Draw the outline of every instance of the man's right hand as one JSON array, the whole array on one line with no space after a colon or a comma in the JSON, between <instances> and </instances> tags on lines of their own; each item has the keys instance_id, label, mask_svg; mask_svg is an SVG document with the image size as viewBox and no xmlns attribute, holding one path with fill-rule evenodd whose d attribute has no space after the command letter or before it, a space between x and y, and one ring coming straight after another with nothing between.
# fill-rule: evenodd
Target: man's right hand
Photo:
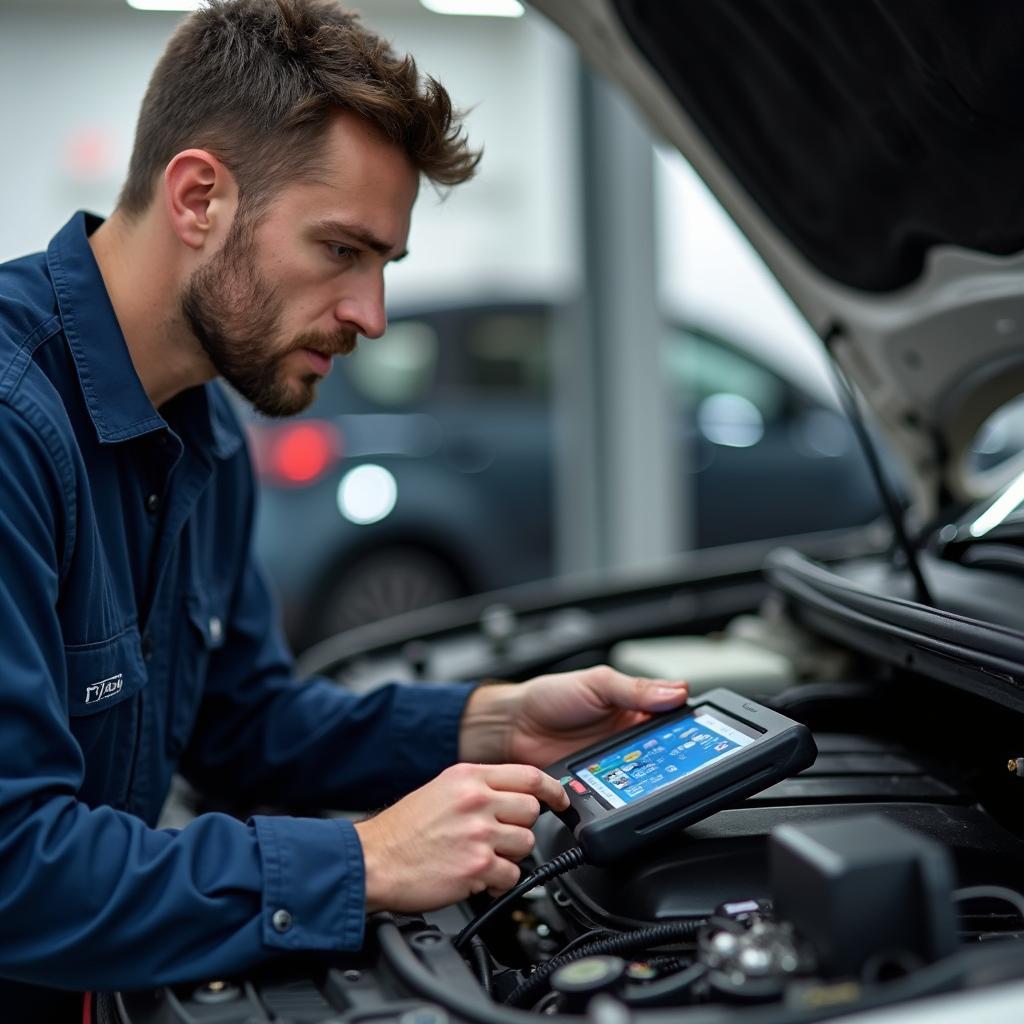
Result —
<instances>
[{"instance_id":1,"label":"man's right hand","mask_svg":"<svg viewBox=\"0 0 1024 1024\"><path fill-rule=\"evenodd\" d=\"M461 763L446 769L438 777L379 814L355 825L362 845L366 872L366 912L385 910L412 913L441 908L484 890L496 895L513 887L521 878L517 863L531 852L535 839L530 829L540 812L540 801L559 811L568 808L568 797L557 781L535 767L515 764L489 765Z\"/></svg>"}]
</instances>

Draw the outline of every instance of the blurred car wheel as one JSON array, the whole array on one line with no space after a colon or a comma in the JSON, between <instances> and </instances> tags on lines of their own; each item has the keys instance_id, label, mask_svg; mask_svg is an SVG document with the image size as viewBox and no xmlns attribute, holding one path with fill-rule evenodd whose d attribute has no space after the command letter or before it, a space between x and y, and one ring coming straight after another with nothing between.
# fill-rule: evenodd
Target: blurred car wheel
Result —
<instances>
[{"instance_id":1,"label":"blurred car wheel","mask_svg":"<svg viewBox=\"0 0 1024 1024\"><path fill-rule=\"evenodd\" d=\"M344 570L325 596L317 629L318 635L325 636L465 595L467 589L455 571L436 554L410 546L380 549L360 558Z\"/></svg>"}]
</instances>

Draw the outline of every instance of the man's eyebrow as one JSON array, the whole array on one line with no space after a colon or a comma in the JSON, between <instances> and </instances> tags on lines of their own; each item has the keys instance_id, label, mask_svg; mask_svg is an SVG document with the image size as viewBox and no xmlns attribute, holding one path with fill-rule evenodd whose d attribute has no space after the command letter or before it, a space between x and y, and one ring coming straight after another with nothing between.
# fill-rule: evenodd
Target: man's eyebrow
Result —
<instances>
[{"instance_id":1,"label":"man's eyebrow","mask_svg":"<svg viewBox=\"0 0 1024 1024\"><path fill-rule=\"evenodd\" d=\"M381 256L387 256L394 250L394 245L378 237L368 229L358 224L348 223L335 220L324 220L315 224L313 229L315 233L334 236L346 236L364 245ZM397 262L405 258L408 254L406 249L391 258L390 262Z\"/></svg>"}]
</instances>

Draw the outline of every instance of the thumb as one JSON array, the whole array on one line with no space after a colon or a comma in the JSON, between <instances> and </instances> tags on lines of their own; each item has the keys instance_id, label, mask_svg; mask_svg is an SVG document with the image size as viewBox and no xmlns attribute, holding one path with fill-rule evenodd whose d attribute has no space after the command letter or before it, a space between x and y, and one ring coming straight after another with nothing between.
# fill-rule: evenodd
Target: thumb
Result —
<instances>
[{"instance_id":1,"label":"thumb","mask_svg":"<svg viewBox=\"0 0 1024 1024\"><path fill-rule=\"evenodd\" d=\"M688 697L689 692L687 682L680 680L670 680L628 676L622 673L614 671L604 677L598 690L605 704L625 709L652 712L672 710L682 705Z\"/></svg>"}]
</instances>

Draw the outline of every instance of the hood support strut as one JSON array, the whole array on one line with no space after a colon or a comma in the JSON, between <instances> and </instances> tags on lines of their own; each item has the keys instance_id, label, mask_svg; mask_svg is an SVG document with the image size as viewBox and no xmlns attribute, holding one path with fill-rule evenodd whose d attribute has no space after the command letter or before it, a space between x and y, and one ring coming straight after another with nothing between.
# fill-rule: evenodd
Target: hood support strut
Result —
<instances>
[{"instance_id":1,"label":"hood support strut","mask_svg":"<svg viewBox=\"0 0 1024 1024\"><path fill-rule=\"evenodd\" d=\"M934 603L922 571L915 546L906 531L903 510L886 478L876 447L869 434L858 402L856 390L842 368L833 349L833 345L843 334L842 327L833 321L821 338L835 379L840 401L862 448L883 503L893 527L895 541L905 556L908 569L914 581L917 602L931 607Z\"/></svg>"}]
</instances>

